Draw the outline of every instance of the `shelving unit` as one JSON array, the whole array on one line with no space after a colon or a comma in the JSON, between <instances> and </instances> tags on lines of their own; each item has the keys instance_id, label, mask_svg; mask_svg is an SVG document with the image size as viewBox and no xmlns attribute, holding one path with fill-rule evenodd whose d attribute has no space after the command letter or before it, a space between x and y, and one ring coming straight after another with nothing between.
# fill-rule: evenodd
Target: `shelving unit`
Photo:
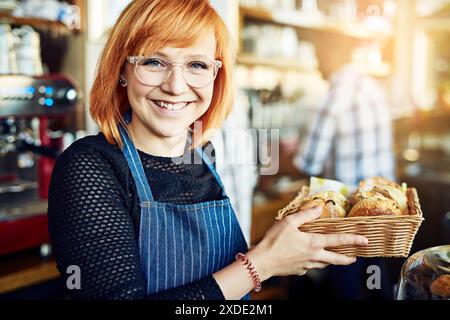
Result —
<instances>
[{"instance_id":1,"label":"shelving unit","mask_svg":"<svg viewBox=\"0 0 450 320\"><path fill-rule=\"evenodd\" d=\"M54 21L40 18L28 17L16 17L6 12L0 12L0 23L5 23L18 26L23 25L29 25L32 27L40 29L51 29L59 31L64 33L71 34L69 33L76 34L80 33L85 30L86 26L85 11L86 13L86 0L66 0L70 4L78 7L80 11L80 19L81 19L79 28L71 29L63 23L59 21Z\"/></svg>"},{"instance_id":2,"label":"shelving unit","mask_svg":"<svg viewBox=\"0 0 450 320\"><path fill-rule=\"evenodd\" d=\"M281 12L272 11L266 8L258 7L250 7L239 5L239 26L238 31L240 36L246 23L253 22L272 25L276 26L293 28L301 37L301 33L316 34L323 33L344 35L350 37L363 40L378 39L389 39L393 38L393 32L389 31L384 32L370 28L366 25L359 23L348 24L326 23L308 23L300 21L300 15L289 13L285 15ZM261 57L244 52L242 38L239 43L238 63L245 66L251 67L260 66L269 67L283 72L287 70L298 72L306 72L312 70L306 67L298 60L290 58L281 57L273 58ZM376 77L388 77L391 73L391 68L386 62L374 69L363 68L366 73Z\"/></svg>"},{"instance_id":3,"label":"shelving unit","mask_svg":"<svg viewBox=\"0 0 450 320\"><path fill-rule=\"evenodd\" d=\"M305 30L327 32L343 34L352 37L364 39L372 39L376 37L392 37L392 32L382 32L376 31L362 24L344 24L326 23L320 24L304 23L298 20L299 18L293 16L289 17L284 17L280 14L274 13L268 10L269 9L255 7L255 8L240 6L239 8L242 19L250 19L256 21L296 28L301 30Z\"/></svg>"},{"instance_id":4,"label":"shelving unit","mask_svg":"<svg viewBox=\"0 0 450 320\"><path fill-rule=\"evenodd\" d=\"M41 29L52 29L62 33L63 34L69 34L72 32L79 32L79 29L70 30L67 26L62 23L58 21L54 21L43 19L35 18L31 18L15 17L10 15L0 14L0 23L5 23L18 26L24 25L28 25L34 28Z\"/></svg>"},{"instance_id":5,"label":"shelving unit","mask_svg":"<svg viewBox=\"0 0 450 320\"><path fill-rule=\"evenodd\" d=\"M298 56L294 53L284 57L286 51L276 50L270 54L264 54L260 52L250 52L244 50L244 40L242 36L245 27L249 22L268 25L282 28L283 27L294 28L296 34L298 31L299 25L293 22L283 20L276 17L268 9L262 8L251 8L240 5L235 7L238 12L238 25L237 32L239 35L237 64L249 70L257 70L254 68L263 67L267 70L272 70L272 75L279 74L278 79L284 79L283 75L288 72L302 74L316 72L315 66L309 66L295 57ZM253 84L249 83L247 88L253 88ZM268 88L275 82L268 82ZM275 43L272 45L277 46L280 44ZM294 49L297 46L293 45Z\"/></svg>"}]
</instances>

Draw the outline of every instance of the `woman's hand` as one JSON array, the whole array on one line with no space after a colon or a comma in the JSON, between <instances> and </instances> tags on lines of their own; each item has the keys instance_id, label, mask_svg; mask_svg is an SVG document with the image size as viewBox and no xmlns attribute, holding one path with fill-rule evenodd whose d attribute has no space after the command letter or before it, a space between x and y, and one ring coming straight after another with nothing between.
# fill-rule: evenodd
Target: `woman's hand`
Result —
<instances>
[{"instance_id":1,"label":"woman's hand","mask_svg":"<svg viewBox=\"0 0 450 320\"><path fill-rule=\"evenodd\" d=\"M330 264L339 265L347 265L357 261L355 258L325 250L325 248L347 245L364 245L368 244L368 239L362 236L346 234L337 234L331 235L308 233L299 231L299 226L307 222L313 221L319 217L321 213L321 208L316 207L298 212L290 215L277 222L269 229L260 243L246 254L252 262L259 274L262 282L263 281L273 276L292 275L304 275L309 269L324 268Z\"/></svg>"}]
</instances>

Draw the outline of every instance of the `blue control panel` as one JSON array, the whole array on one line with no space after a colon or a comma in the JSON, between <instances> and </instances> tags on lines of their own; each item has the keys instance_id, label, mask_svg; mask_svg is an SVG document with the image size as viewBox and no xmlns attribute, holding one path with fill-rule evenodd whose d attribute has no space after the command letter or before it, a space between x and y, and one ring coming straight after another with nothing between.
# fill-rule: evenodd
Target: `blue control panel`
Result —
<instances>
[{"instance_id":1,"label":"blue control panel","mask_svg":"<svg viewBox=\"0 0 450 320\"><path fill-rule=\"evenodd\" d=\"M17 75L0 75L0 117L17 116L32 116L62 114L66 113L77 106L80 97L80 93L75 83L70 79L61 75L55 75L40 77L32 77Z\"/></svg>"}]
</instances>

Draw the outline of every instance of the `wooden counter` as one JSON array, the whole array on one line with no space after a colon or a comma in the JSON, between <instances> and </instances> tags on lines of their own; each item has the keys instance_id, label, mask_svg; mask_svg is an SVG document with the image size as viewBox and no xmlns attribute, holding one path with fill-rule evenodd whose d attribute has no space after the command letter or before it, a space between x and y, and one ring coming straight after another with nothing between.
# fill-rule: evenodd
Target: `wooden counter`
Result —
<instances>
[{"instance_id":1,"label":"wooden counter","mask_svg":"<svg viewBox=\"0 0 450 320\"><path fill-rule=\"evenodd\" d=\"M272 226L275 221L275 218L279 210L288 204L293 198L296 194L287 194L289 195L280 196L279 198L269 199L265 202L261 204L253 206L252 211L251 241L252 246L253 245L259 242L263 237L266 231Z\"/></svg>"},{"instance_id":2,"label":"wooden counter","mask_svg":"<svg viewBox=\"0 0 450 320\"><path fill-rule=\"evenodd\" d=\"M56 262L51 258L45 259L41 258L37 252L29 251L22 252L0 257L0 294L2 294L31 286L48 281L56 279L59 277L59 273L56 267Z\"/></svg>"}]
</instances>

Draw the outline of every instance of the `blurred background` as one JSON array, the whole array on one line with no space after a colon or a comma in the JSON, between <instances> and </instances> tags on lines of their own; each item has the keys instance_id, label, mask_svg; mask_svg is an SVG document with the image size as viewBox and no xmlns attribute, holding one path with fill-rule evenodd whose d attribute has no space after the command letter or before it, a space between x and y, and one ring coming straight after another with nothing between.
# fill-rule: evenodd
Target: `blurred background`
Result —
<instances>
[{"instance_id":1,"label":"blurred background","mask_svg":"<svg viewBox=\"0 0 450 320\"><path fill-rule=\"evenodd\" d=\"M315 114L332 88L332 75L349 63L378 85L390 110L389 120L392 125L396 180L417 188L425 218L410 253L450 242L450 0L215 0L210 1L230 27L237 51L236 72L238 98L227 128L276 129L281 146L279 164L288 163L301 148ZM129 0L77 0L67 1L45 0L0 0L0 299L65 299L64 284L59 279L48 238L46 210L47 189L54 161L72 142L86 135L98 133L98 128L88 115L89 92L98 58L109 30ZM247 166L218 165L249 244L257 243L272 223L277 211L289 202L301 186L308 183L307 177L283 172L265 177L260 177L261 165ZM280 277L269 280L255 299L346 298L324 272L310 272L304 277ZM404 258L383 259L383 290L360 290L359 299L392 299ZM241 149L231 146L224 133L222 137L215 137L218 156L228 148L231 154L247 153L251 148ZM257 138L251 142L256 146L253 156L268 147L266 140ZM364 286L367 275L359 274L358 281Z\"/></svg>"}]
</instances>

